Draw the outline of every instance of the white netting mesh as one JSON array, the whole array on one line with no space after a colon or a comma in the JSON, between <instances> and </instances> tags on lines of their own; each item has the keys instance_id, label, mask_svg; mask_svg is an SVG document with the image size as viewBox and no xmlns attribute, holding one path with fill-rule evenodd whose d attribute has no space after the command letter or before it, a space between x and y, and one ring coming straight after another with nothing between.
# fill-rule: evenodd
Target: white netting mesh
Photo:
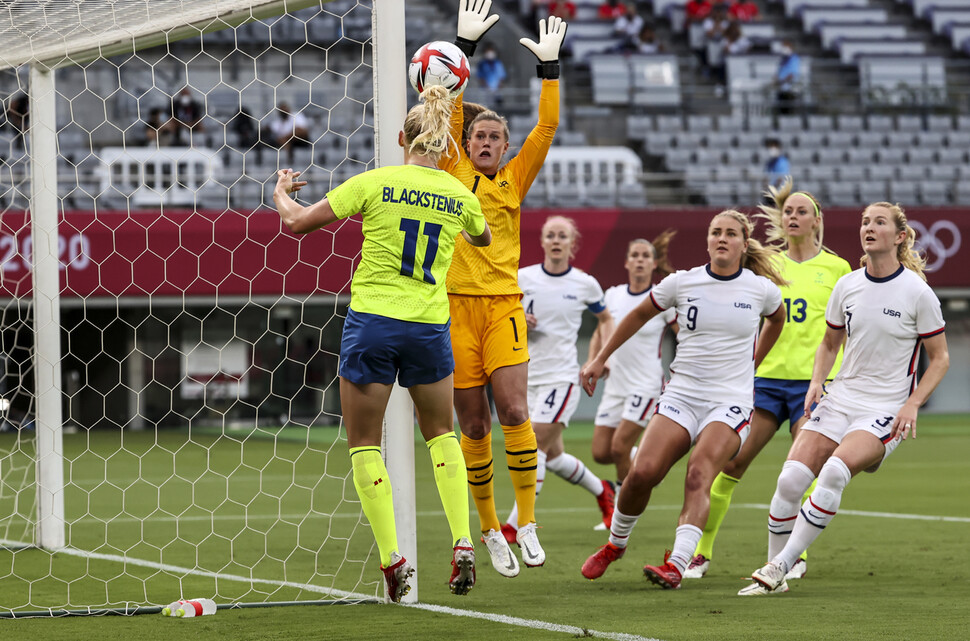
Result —
<instances>
[{"instance_id":1,"label":"white netting mesh","mask_svg":"<svg viewBox=\"0 0 970 641\"><path fill-rule=\"evenodd\" d=\"M279 166L305 170L312 183L300 198L315 201L337 182L374 165L370 2L346 0L288 3L284 16L260 17L283 2L81 1L17 0L0 10L0 92L4 115L0 138L0 315L3 360L0 373L0 611L167 603L180 595L214 594L221 601L284 601L379 593L372 542L353 489L337 397L336 356L354 261L360 247L359 222L350 221L300 239L282 230L277 213L266 209ZM31 546L36 535L33 349L31 309L30 140L26 61L64 58L55 72L61 292L65 551L57 554ZM143 43L163 32L184 34L188 24L195 37L88 61L84 52L111 42ZM307 127L282 149L272 127L283 105ZM230 28L209 32L212 17L231 15Z\"/></svg>"}]
</instances>

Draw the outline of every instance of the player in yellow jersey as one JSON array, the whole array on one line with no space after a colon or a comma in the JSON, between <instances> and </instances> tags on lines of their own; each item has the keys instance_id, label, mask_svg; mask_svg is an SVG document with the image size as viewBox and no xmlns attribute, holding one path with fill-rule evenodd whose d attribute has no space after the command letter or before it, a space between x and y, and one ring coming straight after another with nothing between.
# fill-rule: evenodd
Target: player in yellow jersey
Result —
<instances>
[{"instance_id":1,"label":"player in yellow jersey","mask_svg":"<svg viewBox=\"0 0 970 641\"><path fill-rule=\"evenodd\" d=\"M825 332L825 312L829 297L836 282L852 270L847 262L823 246L823 215L817 199L807 192L794 192L789 178L780 188L769 187L768 195L774 204L760 206L760 217L767 221L767 242L784 250L779 256L780 272L791 284L781 288L787 319L778 341L758 368L755 381L755 405L750 435L737 455L716 478L711 490L711 505L707 523L684 578L702 578L708 569L713 552L713 543L730 504L734 489L753 460L775 434L781 424L788 420L793 440L806 420L804 413L805 396L811 379L815 352ZM801 578L808 567L803 557L792 567L789 578ZM829 377L837 373L841 360L841 351Z\"/></svg>"},{"instance_id":2,"label":"player in yellow jersey","mask_svg":"<svg viewBox=\"0 0 970 641\"><path fill-rule=\"evenodd\" d=\"M284 222L293 233L307 233L360 212L364 242L351 285L352 296L342 335L339 368L341 402L356 489L379 549L389 598L397 603L408 591L412 567L398 552L391 488L380 449L383 417L394 380L409 389L434 466L435 479L454 542L450 588L454 594L466 594L475 583L475 556L469 528L469 510L462 454L454 433L452 392L454 363L450 346L449 309L445 281L459 232L470 245L487 246L492 238L476 197L456 179L436 167L441 154L454 142L448 129L452 103L447 90L441 86L425 89L419 105L411 109L397 140L404 149L405 165L378 168L353 177L310 206L303 207L288 195L306 185L292 169L280 170L273 198Z\"/></svg>"},{"instance_id":3,"label":"player in yellow jersey","mask_svg":"<svg viewBox=\"0 0 970 641\"><path fill-rule=\"evenodd\" d=\"M452 317L452 345L456 361L454 395L470 489L479 514L484 541L496 570L507 578L519 574L518 563L501 531L493 495L493 463L491 445L491 411L484 386L490 383L505 441L506 457L518 508L518 543L526 566L542 566L546 558L536 535L535 512L537 441L529 418L527 402L528 365L527 328L517 279L520 253L520 205L541 168L559 122L559 51L567 26L558 18L540 21L539 43L523 38L520 42L537 56L539 76L543 78L537 124L514 159L502 165L509 146L509 132L505 119L490 110L478 114L468 126L467 147L442 159L441 165L477 195L496 241L484 251L459 242L447 281ZM460 0L457 45L470 56L478 40L499 18L488 14L492 0ZM452 135L459 139L465 126L461 99L456 101L451 122Z\"/></svg>"}]
</instances>

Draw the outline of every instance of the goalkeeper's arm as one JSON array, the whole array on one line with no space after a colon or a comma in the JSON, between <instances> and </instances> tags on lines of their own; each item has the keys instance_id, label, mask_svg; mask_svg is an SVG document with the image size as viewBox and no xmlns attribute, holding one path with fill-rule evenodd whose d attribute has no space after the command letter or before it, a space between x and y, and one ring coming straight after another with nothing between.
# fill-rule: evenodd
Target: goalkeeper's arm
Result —
<instances>
[{"instance_id":1,"label":"goalkeeper's arm","mask_svg":"<svg viewBox=\"0 0 970 641\"><path fill-rule=\"evenodd\" d=\"M531 51L538 58L537 73L539 78L551 80L558 79L560 74L559 55L568 25L560 17L550 17L547 22L546 18L539 21L539 43L527 38L520 39L520 43Z\"/></svg>"},{"instance_id":2,"label":"goalkeeper's arm","mask_svg":"<svg viewBox=\"0 0 970 641\"><path fill-rule=\"evenodd\" d=\"M457 35L455 43L468 57L473 56L478 43L484 35L499 19L498 14L488 15L491 5L491 0L459 0Z\"/></svg>"}]
</instances>

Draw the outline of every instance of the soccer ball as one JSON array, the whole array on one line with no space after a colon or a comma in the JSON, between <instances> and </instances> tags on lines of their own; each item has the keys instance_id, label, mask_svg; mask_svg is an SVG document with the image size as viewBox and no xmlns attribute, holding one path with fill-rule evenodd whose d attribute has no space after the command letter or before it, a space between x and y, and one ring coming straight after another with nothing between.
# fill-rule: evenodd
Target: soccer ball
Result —
<instances>
[{"instance_id":1,"label":"soccer ball","mask_svg":"<svg viewBox=\"0 0 970 641\"><path fill-rule=\"evenodd\" d=\"M419 93L429 86L442 85L449 89L452 97L456 97L464 91L468 83L470 72L466 56L456 45L443 41L434 41L424 45L413 56L410 63L408 73L411 85Z\"/></svg>"}]
</instances>

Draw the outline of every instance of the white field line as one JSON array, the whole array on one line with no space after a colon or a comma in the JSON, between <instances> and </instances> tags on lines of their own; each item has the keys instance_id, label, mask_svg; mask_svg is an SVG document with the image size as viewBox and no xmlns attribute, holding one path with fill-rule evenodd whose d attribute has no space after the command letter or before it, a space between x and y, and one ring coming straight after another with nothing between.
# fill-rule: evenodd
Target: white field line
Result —
<instances>
[{"instance_id":1,"label":"white field line","mask_svg":"<svg viewBox=\"0 0 970 641\"><path fill-rule=\"evenodd\" d=\"M152 562L130 557L98 553L70 548L62 548L57 553L92 559L120 563L176 573L240 582L246 584L259 584L294 588L329 596L354 599L374 599L372 595L343 591L305 583L263 579L239 575L206 571L173 565ZM604 632L567 625L535 620L429 604L407 604L407 607L436 613L480 619L525 628L558 632L575 636L588 636L619 641L660 641L656 639L623 633Z\"/></svg>"},{"instance_id":2,"label":"white field line","mask_svg":"<svg viewBox=\"0 0 970 641\"><path fill-rule=\"evenodd\" d=\"M142 518L130 516L114 516L107 519L89 516L67 521L71 524L96 523L110 522L116 523L171 522L222 522L279 520L294 522L310 519L362 519L360 512L351 512L331 514L308 512L303 513L212 515L153 515ZM839 509L838 514L852 516L955 523L970 523L970 517L913 514ZM542 508L544 513L582 513L591 512L591 508ZM733 509L742 509L769 510L769 504L749 503L732 504ZM661 511L682 510L682 505L658 505L648 506L648 510ZM417 511L417 517L434 517L444 515L441 510Z\"/></svg>"},{"instance_id":3,"label":"white field line","mask_svg":"<svg viewBox=\"0 0 970 641\"><path fill-rule=\"evenodd\" d=\"M406 607L424 610L436 613L486 620L515 626L570 634L576 637L589 637L609 639L617 641L659 641L658 639L638 636L630 634L598 631L574 626L552 623L531 619L525 619L504 615L467 610L438 605L417 603L419 604L407 604Z\"/></svg>"}]
</instances>

